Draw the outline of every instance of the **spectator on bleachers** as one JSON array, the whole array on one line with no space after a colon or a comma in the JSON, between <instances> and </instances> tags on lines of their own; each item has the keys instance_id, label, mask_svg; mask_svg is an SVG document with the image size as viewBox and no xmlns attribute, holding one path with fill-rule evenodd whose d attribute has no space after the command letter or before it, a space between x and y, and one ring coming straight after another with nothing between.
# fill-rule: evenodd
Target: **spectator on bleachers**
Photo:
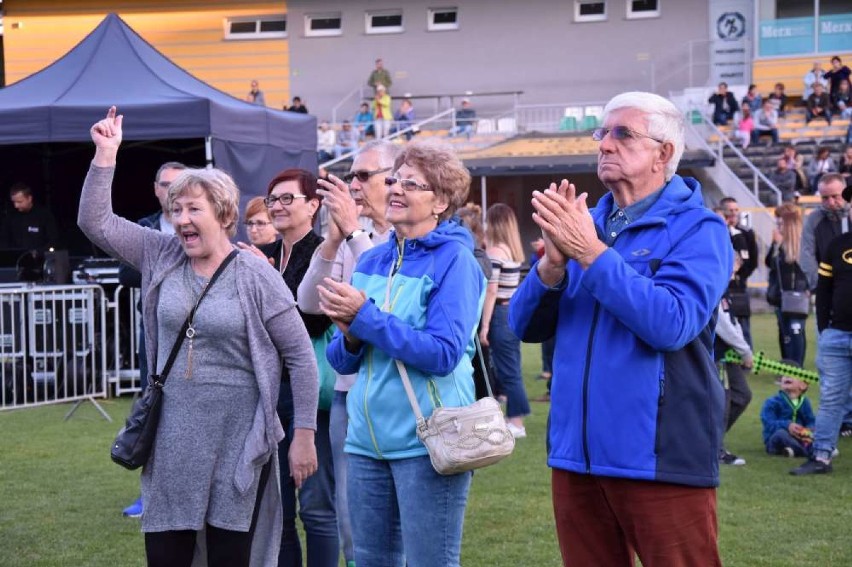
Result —
<instances>
[{"instance_id":1,"label":"spectator on bleachers","mask_svg":"<svg viewBox=\"0 0 852 567\"><path fill-rule=\"evenodd\" d=\"M341 129L336 136L336 143L334 149L335 158L339 157L357 150L359 137L358 132L352 129L352 125L348 120L344 120Z\"/></svg>"},{"instance_id":2,"label":"spectator on bleachers","mask_svg":"<svg viewBox=\"0 0 852 567\"><path fill-rule=\"evenodd\" d=\"M804 76L804 83L803 100L807 101L808 97L813 93L815 84L820 84L825 88L828 84L828 80L823 77L824 73L821 67L821 63L818 61L814 61L813 68Z\"/></svg>"},{"instance_id":3,"label":"spectator on bleachers","mask_svg":"<svg viewBox=\"0 0 852 567\"><path fill-rule=\"evenodd\" d=\"M391 109L391 98L383 84L377 84L375 96L372 102L373 120L373 126L376 140L381 139L388 135L393 116Z\"/></svg>"},{"instance_id":4,"label":"spectator on bleachers","mask_svg":"<svg viewBox=\"0 0 852 567\"><path fill-rule=\"evenodd\" d=\"M749 107L744 104L739 120L736 121L736 128L733 134L736 140L739 140L743 149L746 149L750 143L754 128L753 116Z\"/></svg>"},{"instance_id":5,"label":"spectator on bleachers","mask_svg":"<svg viewBox=\"0 0 852 567\"><path fill-rule=\"evenodd\" d=\"M743 98L741 104L742 107L748 106L750 108L755 112L762 107L762 98L757 89L756 84L750 84L747 93Z\"/></svg>"},{"instance_id":6,"label":"spectator on bleachers","mask_svg":"<svg viewBox=\"0 0 852 567\"><path fill-rule=\"evenodd\" d=\"M390 72L383 67L383 60L379 58L375 60L375 68L369 76L367 84L374 89L374 92L378 92L378 87L381 86L388 92L392 84L392 78Z\"/></svg>"},{"instance_id":7,"label":"spectator on bleachers","mask_svg":"<svg viewBox=\"0 0 852 567\"><path fill-rule=\"evenodd\" d=\"M335 132L330 127L329 123L326 121L322 121L319 126L317 132L317 143L318 161L321 163L331 160L334 156L335 140Z\"/></svg>"},{"instance_id":8,"label":"spectator on bleachers","mask_svg":"<svg viewBox=\"0 0 852 567\"><path fill-rule=\"evenodd\" d=\"M807 177L804 168L804 157L798 153L797 149L791 144L787 144L784 148L782 156L787 162L787 168L796 173L797 179L796 189L800 191L807 191L809 187Z\"/></svg>"},{"instance_id":9,"label":"spectator on bleachers","mask_svg":"<svg viewBox=\"0 0 852 567\"><path fill-rule=\"evenodd\" d=\"M790 202L795 201L796 193L796 186L797 178L795 172L789 169L787 160L783 156L778 159L776 169L769 174L768 179L772 183L781 191L782 198L782 202Z\"/></svg>"},{"instance_id":10,"label":"spectator on bleachers","mask_svg":"<svg viewBox=\"0 0 852 567\"><path fill-rule=\"evenodd\" d=\"M304 104L299 96L293 96L292 103L290 107L285 108L287 111L305 114L308 114L308 110Z\"/></svg>"},{"instance_id":11,"label":"spectator on bleachers","mask_svg":"<svg viewBox=\"0 0 852 567\"><path fill-rule=\"evenodd\" d=\"M817 118L823 118L830 126L831 122L831 111L829 95L825 92L824 87L818 83L814 85L814 92L806 99L806 124Z\"/></svg>"},{"instance_id":12,"label":"spectator on bleachers","mask_svg":"<svg viewBox=\"0 0 852 567\"><path fill-rule=\"evenodd\" d=\"M842 80L839 85L838 90L830 95L831 103L831 107L833 115L839 115L841 119L849 119L852 115L852 91L849 80Z\"/></svg>"},{"instance_id":13,"label":"spectator on bleachers","mask_svg":"<svg viewBox=\"0 0 852 567\"><path fill-rule=\"evenodd\" d=\"M733 94L729 92L727 83L723 82L719 83L717 92L709 97L708 102L714 105L712 120L715 125L727 125L729 121L733 118L734 114L739 111L739 106Z\"/></svg>"},{"instance_id":14,"label":"spectator on bleachers","mask_svg":"<svg viewBox=\"0 0 852 567\"><path fill-rule=\"evenodd\" d=\"M472 108L470 99L464 97L461 104L461 109L457 110L455 116L456 125L450 129L449 136L451 137L463 134L470 138L473 132L476 119L476 111Z\"/></svg>"},{"instance_id":15,"label":"spectator on bleachers","mask_svg":"<svg viewBox=\"0 0 852 567\"><path fill-rule=\"evenodd\" d=\"M846 182L846 185L852 185L852 143L844 147L844 152L840 159L838 171L843 177Z\"/></svg>"},{"instance_id":16,"label":"spectator on bleachers","mask_svg":"<svg viewBox=\"0 0 852 567\"><path fill-rule=\"evenodd\" d=\"M848 66L842 64L840 57L834 55L831 60L832 69L825 73L824 72L823 78L829 81L829 93L832 95L838 91L843 80L848 81L852 72Z\"/></svg>"},{"instance_id":17,"label":"spectator on bleachers","mask_svg":"<svg viewBox=\"0 0 852 567\"><path fill-rule=\"evenodd\" d=\"M365 140L366 136L370 135L374 135L373 128L373 116L368 103L364 102L360 105L358 113L353 117L353 122L358 133L361 141Z\"/></svg>"},{"instance_id":18,"label":"spectator on bleachers","mask_svg":"<svg viewBox=\"0 0 852 567\"><path fill-rule=\"evenodd\" d=\"M767 97L772 102L778 112L780 118L784 118L786 113L786 109L788 97L785 93L785 85L782 83L776 83L773 92Z\"/></svg>"},{"instance_id":19,"label":"spectator on bleachers","mask_svg":"<svg viewBox=\"0 0 852 567\"><path fill-rule=\"evenodd\" d=\"M394 117L395 124L390 133L403 130L412 126L416 119L415 113L412 101L406 97L402 102ZM409 131L404 134L405 140L410 140L413 136L415 132Z\"/></svg>"},{"instance_id":20,"label":"spectator on bleachers","mask_svg":"<svg viewBox=\"0 0 852 567\"><path fill-rule=\"evenodd\" d=\"M807 171L810 187L817 187L820 179L825 173L837 172L837 168L831 155L828 147L822 146L817 148L816 154L808 165Z\"/></svg>"},{"instance_id":21,"label":"spectator on bleachers","mask_svg":"<svg viewBox=\"0 0 852 567\"><path fill-rule=\"evenodd\" d=\"M754 129L752 133L752 143L757 144L761 136L770 136L773 144L779 144L777 122L778 124L778 114L770 100L765 100L758 111L754 114Z\"/></svg>"}]
</instances>

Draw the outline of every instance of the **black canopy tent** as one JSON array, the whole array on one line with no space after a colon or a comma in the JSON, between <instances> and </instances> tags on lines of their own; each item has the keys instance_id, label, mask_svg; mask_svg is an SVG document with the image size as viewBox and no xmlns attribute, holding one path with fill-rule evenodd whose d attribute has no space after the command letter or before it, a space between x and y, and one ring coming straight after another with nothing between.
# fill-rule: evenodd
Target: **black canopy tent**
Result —
<instances>
[{"instance_id":1,"label":"black canopy tent","mask_svg":"<svg viewBox=\"0 0 852 567\"><path fill-rule=\"evenodd\" d=\"M124 116L124 147L145 147L149 164L175 159L173 153L193 155L190 165L202 165L205 158L232 175L243 192L243 201L262 193L275 173L290 166L316 170L316 121L315 117L256 106L230 96L193 77L156 50L115 14L109 14L92 32L63 57L39 72L0 91L0 153L7 187L22 156L39 154L41 179L48 198L63 227L70 228L66 218L77 210L68 211L68 192L73 192L75 203L92 150L88 129L114 104ZM126 152L119 157L116 187L124 179L130 182L130 191L143 191L152 207L155 202L149 196L156 165L146 164L146 171L135 171ZM75 163L52 166L56 156L73 154ZM139 216L151 210L138 211Z\"/></svg>"}]
</instances>

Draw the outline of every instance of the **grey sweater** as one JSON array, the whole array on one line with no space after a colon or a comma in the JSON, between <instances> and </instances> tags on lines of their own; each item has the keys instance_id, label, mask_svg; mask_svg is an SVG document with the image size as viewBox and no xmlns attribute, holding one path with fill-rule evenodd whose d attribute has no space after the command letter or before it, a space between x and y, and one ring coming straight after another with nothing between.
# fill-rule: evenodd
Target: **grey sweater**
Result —
<instances>
[{"instance_id":1,"label":"grey sweater","mask_svg":"<svg viewBox=\"0 0 852 567\"><path fill-rule=\"evenodd\" d=\"M276 563L282 522L280 492L277 480L277 445L285 435L276 411L283 358L291 377L295 415L294 424L297 428L316 429L318 390L317 368L311 343L297 310L292 295L277 272L267 262L245 251L235 259L239 300L247 322L249 349L259 392L258 403L235 474L234 485L243 493L251 488L262 465L271 460L275 469L267 485L255 534L252 556L252 565L267 565ZM188 260L177 239L114 215L111 204L111 185L115 168L102 168L91 164L82 190L77 223L89 239L117 259L139 270L142 276L142 308L149 369L157 368L155 358L158 351L157 305L163 278L176 269L182 269Z\"/></svg>"}]
</instances>

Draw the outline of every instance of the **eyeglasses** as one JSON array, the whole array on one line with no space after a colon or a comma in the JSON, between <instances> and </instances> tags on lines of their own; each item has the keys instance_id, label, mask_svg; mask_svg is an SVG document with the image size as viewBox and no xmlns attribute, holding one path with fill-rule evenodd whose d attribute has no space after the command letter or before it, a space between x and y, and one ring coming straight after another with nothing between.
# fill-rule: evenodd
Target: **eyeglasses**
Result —
<instances>
[{"instance_id":1,"label":"eyeglasses","mask_svg":"<svg viewBox=\"0 0 852 567\"><path fill-rule=\"evenodd\" d=\"M264 202L268 208L273 208L278 201L283 206L288 206L292 204L295 199L307 199L307 195L299 194L295 195L290 193L283 193L279 195L273 195L271 194L264 199Z\"/></svg>"},{"instance_id":2,"label":"eyeglasses","mask_svg":"<svg viewBox=\"0 0 852 567\"><path fill-rule=\"evenodd\" d=\"M366 183L371 177L377 174L387 172L392 168L388 167L384 168L370 171L366 170L360 170L352 172L345 174L342 178L344 182L348 184L352 182L356 178L362 183Z\"/></svg>"},{"instance_id":3,"label":"eyeglasses","mask_svg":"<svg viewBox=\"0 0 852 567\"><path fill-rule=\"evenodd\" d=\"M599 142L603 140L606 135L611 133L614 140L622 141L627 139L646 138L650 139L662 144L664 141L646 134L634 131L625 126L615 126L611 128L598 128L592 131L592 139Z\"/></svg>"},{"instance_id":4,"label":"eyeglasses","mask_svg":"<svg viewBox=\"0 0 852 567\"><path fill-rule=\"evenodd\" d=\"M247 228L248 230L257 229L262 229L272 224L271 222L267 221L246 221L243 223Z\"/></svg>"},{"instance_id":5,"label":"eyeglasses","mask_svg":"<svg viewBox=\"0 0 852 567\"><path fill-rule=\"evenodd\" d=\"M411 179L401 179L394 177L385 177L385 185L392 186L399 183L404 191L433 191L428 185L419 183Z\"/></svg>"}]
</instances>

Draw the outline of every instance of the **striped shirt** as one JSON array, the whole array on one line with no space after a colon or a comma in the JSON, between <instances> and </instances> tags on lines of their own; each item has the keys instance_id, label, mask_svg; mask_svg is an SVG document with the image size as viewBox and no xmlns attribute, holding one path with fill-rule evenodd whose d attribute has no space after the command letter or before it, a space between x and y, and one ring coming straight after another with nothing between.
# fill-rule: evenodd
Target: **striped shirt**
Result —
<instances>
[{"instance_id":1,"label":"striped shirt","mask_svg":"<svg viewBox=\"0 0 852 567\"><path fill-rule=\"evenodd\" d=\"M510 299L520 284L521 267L521 262L491 258L492 271L492 275L489 283L498 283L497 300L506 300Z\"/></svg>"}]
</instances>

